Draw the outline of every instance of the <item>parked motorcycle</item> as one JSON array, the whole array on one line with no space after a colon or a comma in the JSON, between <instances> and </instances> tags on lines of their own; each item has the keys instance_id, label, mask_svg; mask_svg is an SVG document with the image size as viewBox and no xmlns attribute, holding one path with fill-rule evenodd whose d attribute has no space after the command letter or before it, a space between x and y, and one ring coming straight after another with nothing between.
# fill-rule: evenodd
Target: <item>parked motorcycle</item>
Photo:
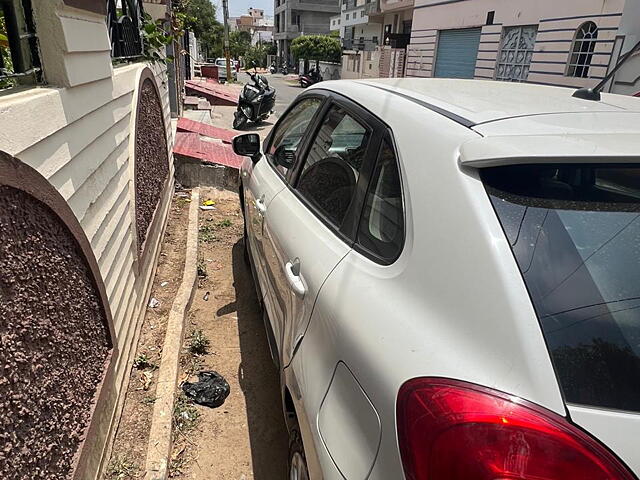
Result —
<instances>
[{"instance_id":1,"label":"parked motorcycle","mask_svg":"<svg viewBox=\"0 0 640 480\"><path fill-rule=\"evenodd\" d=\"M254 64L254 72L247 71L251 79L252 83L246 83L241 92L239 97L237 110L234 114L233 129L240 129L245 126L248 121L257 123L266 119L273 113L273 108L275 104L276 92L274 88L270 87L267 79L263 75L259 75L256 70Z\"/></svg>"},{"instance_id":2,"label":"parked motorcycle","mask_svg":"<svg viewBox=\"0 0 640 480\"><path fill-rule=\"evenodd\" d=\"M301 74L299 77L300 87L305 88L319 82L323 80L319 72L315 68L311 68L307 74Z\"/></svg>"},{"instance_id":3,"label":"parked motorcycle","mask_svg":"<svg viewBox=\"0 0 640 480\"><path fill-rule=\"evenodd\" d=\"M284 75L288 75L289 71L289 67L288 67L287 63L283 63L282 67L281 68L281 73Z\"/></svg>"},{"instance_id":4,"label":"parked motorcycle","mask_svg":"<svg viewBox=\"0 0 640 480\"><path fill-rule=\"evenodd\" d=\"M271 74L275 74L277 72L277 68L275 62L272 62L269 68L269 70Z\"/></svg>"}]
</instances>

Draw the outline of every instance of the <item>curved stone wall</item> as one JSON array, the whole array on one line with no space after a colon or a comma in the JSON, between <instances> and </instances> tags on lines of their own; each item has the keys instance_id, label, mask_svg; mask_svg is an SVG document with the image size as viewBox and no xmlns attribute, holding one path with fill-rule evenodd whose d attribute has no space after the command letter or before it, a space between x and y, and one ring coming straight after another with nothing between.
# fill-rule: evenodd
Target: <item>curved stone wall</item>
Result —
<instances>
[{"instance_id":1,"label":"curved stone wall","mask_svg":"<svg viewBox=\"0 0 640 480\"><path fill-rule=\"evenodd\" d=\"M3 182L3 176L19 163L13 159L8 163L0 156L0 242L0 478L10 480L27 479L66 479L71 477L90 421L97 392L108 366L112 345L103 292L98 287L95 273L70 228L49 206L15 185L28 177L28 173L16 167L17 174L9 185Z\"/></svg>"},{"instance_id":2,"label":"curved stone wall","mask_svg":"<svg viewBox=\"0 0 640 480\"><path fill-rule=\"evenodd\" d=\"M136 119L135 154L135 201L136 227L139 253L143 250L147 232L157 206L169 172L169 160L162 108L159 97L154 84L150 78L145 78L140 88Z\"/></svg>"}]
</instances>

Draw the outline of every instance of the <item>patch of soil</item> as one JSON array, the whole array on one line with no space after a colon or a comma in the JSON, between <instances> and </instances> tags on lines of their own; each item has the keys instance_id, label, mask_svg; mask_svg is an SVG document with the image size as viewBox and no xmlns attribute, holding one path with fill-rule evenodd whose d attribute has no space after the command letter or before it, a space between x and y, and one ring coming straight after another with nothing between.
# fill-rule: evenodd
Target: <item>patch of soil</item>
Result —
<instances>
[{"instance_id":1,"label":"patch of soil","mask_svg":"<svg viewBox=\"0 0 640 480\"><path fill-rule=\"evenodd\" d=\"M206 266L207 276L201 279L190 311L181 361L181 380L197 381L195 373L204 370L214 370L224 376L230 386L230 394L223 405L213 409L196 405L199 416L197 426L191 430L177 433L170 471L172 477L202 480L280 480L286 477L288 438L281 406L278 373L271 360L260 308L256 296L250 271L243 259L243 219L237 195L212 189L201 188L200 200L215 200L215 211L200 211L199 255L201 267ZM198 356L189 353L190 337L195 330L200 330L210 341L207 354Z\"/></svg>"},{"instance_id":2,"label":"patch of soil","mask_svg":"<svg viewBox=\"0 0 640 480\"><path fill-rule=\"evenodd\" d=\"M186 234L188 225L189 195L183 192L174 195L162 244L158 265L151 292L149 304L159 302L155 308L147 308L134 358L123 410L116 435L111 458L103 478L122 480L143 478L151 420L155 398L157 372L160 362L168 317L177 291L182 280L186 250Z\"/></svg>"}]
</instances>

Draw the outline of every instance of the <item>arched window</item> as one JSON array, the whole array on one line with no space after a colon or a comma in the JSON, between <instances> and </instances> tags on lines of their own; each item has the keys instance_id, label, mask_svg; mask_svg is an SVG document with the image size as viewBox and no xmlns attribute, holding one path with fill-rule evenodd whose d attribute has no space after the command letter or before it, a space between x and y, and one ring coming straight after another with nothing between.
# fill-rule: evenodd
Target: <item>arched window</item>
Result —
<instances>
[{"instance_id":1,"label":"arched window","mask_svg":"<svg viewBox=\"0 0 640 480\"><path fill-rule=\"evenodd\" d=\"M574 42L568 67L568 76L587 78L595 46L597 41L598 29L594 22L589 21L584 23L578 28Z\"/></svg>"}]
</instances>

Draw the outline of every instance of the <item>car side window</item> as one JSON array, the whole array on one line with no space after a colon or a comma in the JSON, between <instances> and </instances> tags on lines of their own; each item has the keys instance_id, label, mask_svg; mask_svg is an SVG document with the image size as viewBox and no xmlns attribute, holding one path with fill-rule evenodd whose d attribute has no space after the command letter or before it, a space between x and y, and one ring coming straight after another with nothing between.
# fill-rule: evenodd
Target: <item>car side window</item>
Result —
<instances>
[{"instance_id":1,"label":"car side window","mask_svg":"<svg viewBox=\"0 0 640 480\"><path fill-rule=\"evenodd\" d=\"M370 129L363 125L339 106L335 105L329 109L305 159L296 188L305 199L316 208L332 223L339 228L343 221L354 196L361 166L364 160L371 135Z\"/></svg>"},{"instance_id":2,"label":"car side window","mask_svg":"<svg viewBox=\"0 0 640 480\"><path fill-rule=\"evenodd\" d=\"M404 239L404 215L401 182L397 161L393 148L386 139L382 145L379 157L371 179L358 231L357 242L376 257L385 262L391 262L398 257L403 247Z\"/></svg>"},{"instance_id":3,"label":"car side window","mask_svg":"<svg viewBox=\"0 0 640 480\"><path fill-rule=\"evenodd\" d=\"M302 139L314 115L321 105L323 100L321 98L314 97L304 99L298 103L290 110L277 127L272 137L267 155L277 169L284 177L295 161L295 154L300 145Z\"/></svg>"}]
</instances>

